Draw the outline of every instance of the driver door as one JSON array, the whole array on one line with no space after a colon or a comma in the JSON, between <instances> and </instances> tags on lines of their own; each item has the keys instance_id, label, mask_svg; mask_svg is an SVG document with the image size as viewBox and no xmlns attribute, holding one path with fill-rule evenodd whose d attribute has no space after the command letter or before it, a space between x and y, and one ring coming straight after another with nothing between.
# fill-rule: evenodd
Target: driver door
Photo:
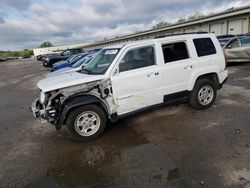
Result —
<instances>
[{"instance_id":1,"label":"driver door","mask_svg":"<svg viewBox=\"0 0 250 188\"><path fill-rule=\"evenodd\" d=\"M161 78L160 70L157 64L156 60L155 45L147 45L149 46L135 47L126 50L123 55L121 59L118 63L119 69L119 73L111 77L113 92L117 109L117 114L121 115L154 105L158 104L163 102L163 97L160 92Z\"/></svg>"}]
</instances>

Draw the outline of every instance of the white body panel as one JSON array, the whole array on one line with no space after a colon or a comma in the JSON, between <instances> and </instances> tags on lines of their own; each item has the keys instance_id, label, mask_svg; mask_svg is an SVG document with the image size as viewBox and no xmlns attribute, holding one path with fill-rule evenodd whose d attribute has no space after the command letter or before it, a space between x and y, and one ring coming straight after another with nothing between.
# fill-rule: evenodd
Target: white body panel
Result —
<instances>
[{"instance_id":1,"label":"white body panel","mask_svg":"<svg viewBox=\"0 0 250 188\"><path fill-rule=\"evenodd\" d=\"M115 76L111 79L114 96L117 107L117 114L120 115L130 112L156 104L160 103L164 100L161 94L161 77L159 73L159 69L157 65L147 67L133 70L121 73L119 75Z\"/></svg>"},{"instance_id":2,"label":"white body panel","mask_svg":"<svg viewBox=\"0 0 250 188\"><path fill-rule=\"evenodd\" d=\"M47 92L68 87L73 87L82 84L102 80L108 80L107 85L113 89L110 95L112 98L112 103L106 102L115 109L117 114L121 115L161 103L164 103L164 96L184 91L192 91L198 77L209 73L213 73L217 74L220 85L227 78L227 72L225 69L225 61L222 49L214 34L200 34L198 35L186 35L155 39L137 42L129 43L124 46L119 46L120 50L104 75L88 75L75 72L58 74L57 76L51 76L39 82L38 86L43 92ZM119 64L128 51L146 46L154 46L155 50L155 65L152 65L125 71L126 72L119 72ZM162 44L185 42L188 53L188 58L181 60L165 63L164 60ZM197 39L210 38L215 46L216 54L199 57L198 56L192 39Z\"/></svg>"},{"instance_id":3,"label":"white body panel","mask_svg":"<svg viewBox=\"0 0 250 188\"><path fill-rule=\"evenodd\" d=\"M57 70L46 75L46 77L50 77L57 76L62 74L74 72L82 70L81 69L81 65L80 67L72 68L69 67L63 68L59 70Z\"/></svg>"},{"instance_id":4,"label":"white body panel","mask_svg":"<svg viewBox=\"0 0 250 188\"><path fill-rule=\"evenodd\" d=\"M71 72L73 73L66 73L58 75L53 77L49 77L42 80L38 82L37 86L44 92L52 91L58 89L74 86L94 81L96 81L104 79L104 75L88 75L76 72Z\"/></svg>"}]
</instances>

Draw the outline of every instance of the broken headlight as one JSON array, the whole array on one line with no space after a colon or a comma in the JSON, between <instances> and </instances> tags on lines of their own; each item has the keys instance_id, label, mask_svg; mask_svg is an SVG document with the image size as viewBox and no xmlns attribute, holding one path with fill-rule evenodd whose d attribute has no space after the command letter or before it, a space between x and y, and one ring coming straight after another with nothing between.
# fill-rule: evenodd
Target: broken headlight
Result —
<instances>
[{"instance_id":1,"label":"broken headlight","mask_svg":"<svg viewBox=\"0 0 250 188\"><path fill-rule=\"evenodd\" d=\"M46 94L45 93L41 91L40 94L39 100L41 104L44 104L46 100Z\"/></svg>"}]
</instances>

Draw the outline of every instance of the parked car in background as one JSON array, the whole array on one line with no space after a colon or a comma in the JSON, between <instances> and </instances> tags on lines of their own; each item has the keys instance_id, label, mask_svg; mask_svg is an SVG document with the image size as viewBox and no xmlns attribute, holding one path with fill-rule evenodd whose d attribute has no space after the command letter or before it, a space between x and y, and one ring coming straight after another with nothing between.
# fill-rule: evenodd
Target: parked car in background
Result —
<instances>
[{"instance_id":1,"label":"parked car in background","mask_svg":"<svg viewBox=\"0 0 250 188\"><path fill-rule=\"evenodd\" d=\"M66 73L80 71L84 68L84 66L88 64L88 62L97 54L95 53L87 55L86 56L80 59L75 63L74 64L70 64L70 66L64 67L56 70L48 74L46 77L56 76L61 74Z\"/></svg>"},{"instance_id":2,"label":"parked car in background","mask_svg":"<svg viewBox=\"0 0 250 188\"><path fill-rule=\"evenodd\" d=\"M236 38L235 38L228 42L224 48L224 52L227 60L227 62L250 62L250 36L242 36L244 37Z\"/></svg>"},{"instance_id":3,"label":"parked car in background","mask_svg":"<svg viewBox=\"0 0 250 188\"><path fill-rule=\"evenodd\" d=\"M52 66L51 72L57 71L58 70L62 68L69 67L70 67L75 63L87 55L89 54L87 53L79 53L81 54L74 55L67 59L68 60L63 60L56 63Z\"/></svg>"},{"instance_id":4,"label":"parked car in background","mask_svg":"<svg viewBox=\"0 0 250 188\"><path fill-rule=\"evenodd\" d=\"M228 34L230 35L223 35L217 36L217 39L223 39L230 38L234 38L236 36L234 35Z\"/></svg>"},{"instance_id":5,"label":"parked car in background","mask_svg":"<svg viewBox=\"0 0 250 188\"><path fill-rule=\"evenodd\" d=\"M7 58L0 58L0 62L5 61L7 61Z\"/></svg>"},{"instance_id":6,"label":"parked car in background","mask_svg":"<svg viewBox=\"0 0 250 188\"><path fill-rule=\"evenodd\" d=\"M36 56L37 61L44 61L45 58L49 56L57 54L58 53L51 53L49 54L43 54Z\"/></svg>"},{"instance_id":7,"label":"parked car in background","mask_svg":"<svg viewBox=\"0 0 250 188\"><path fill-rule=\"evenodd\" d=\"M67 50L66 50L59 54L54 54L47 56L45 56L43 64L46 67L52 67L53 64L59 61L68 59L70 57L75 54L83 53L83 50L81 49L69 49Z\"/></svg>"},{"instance_id":8,"label":"parked car in background","mask_svg":"<svg viewBox=\"0 0 250 188\"><path fill-rule=\"evenodd\" d=\"M194 35L182 35L156 39L135 42L104 48L86 65L82 71L67 73L52 77L48 77L40 81L37 85L40 91L40 97L32 102L32 110L35 117L46 120L55 126L58 131L65 125L71 137L76 140L81 141L91 140L100 136L105 129L108 120L114 122L121 118L146 109L152 108L159 105L188 101L191 106L197 109L205 109L211 107L216 99L217 91L222 88L227 79L228 73L226 69L226 64L223 51L216 37L212 34L198 34Z\"/></svg>"},{"instance_id":9,"label":"parked car in background","mask_svg":"<svg viewBox=\"0 0 250 188\"><path fill-rule=\"evenodd\" d=\"M237 39L237 37L233 36L235 37L223 38L218 39L219 42L222 48L223 48L233 41L233 39Z\"/></svg>"}]
</instances>

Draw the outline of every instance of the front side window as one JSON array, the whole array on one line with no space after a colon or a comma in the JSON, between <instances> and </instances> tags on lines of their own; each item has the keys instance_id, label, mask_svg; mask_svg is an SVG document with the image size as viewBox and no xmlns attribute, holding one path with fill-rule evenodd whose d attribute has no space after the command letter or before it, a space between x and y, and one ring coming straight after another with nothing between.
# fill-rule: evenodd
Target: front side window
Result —
<instances>
[{"instance_id":1,"label":"front side window","mask_svg":"<svg viewBox=\"0 0 250 188\"><path fill-rule=\"evenodd\" d=\"M177 61L185 59L188 59L189 57L186 44L185 42L180 42L176 43L171 43L162 45L162 47L164 58L165 63L174 62L172 61Z\"/></svg>"},{"instance_id":2,"label":"front side window","mask_svg":"<svg viewBox=\"0 0 250 188\"><path fill-rule=\"evenodd\" d=\"M94 58L90 60L88 64L86 65L84 69L83 68L84 73L89 74L105 74L105 73L117 55L119 51L119 49L104 49L97 53L97 54Z\"/></svg>"},{"instance_id":3,"label":"front side window","mask_svg":"<svg viewBox=\"0 0 250 188\"><path fill-rule=\"evenodd\" d=\"M216 54L216 50L214 45L211 39L212 38L198 38L200 39L195 39L193 40L197 53L198 57L200 57Z\"/></svg>"},{"instance_id":4,"label":"front side window","mask_svg":"<svg viewBox=\"0 0 250 188\"><path fill-rule=\"evenodd\" d=\"M155 65L155 56L154 47L152 46L148 46L146 47L141 47L129 50L125 55L121 61L119 65L119 71L122 72L131 70L145 67L153 65Z\"/></svg>"}]
</instances>

